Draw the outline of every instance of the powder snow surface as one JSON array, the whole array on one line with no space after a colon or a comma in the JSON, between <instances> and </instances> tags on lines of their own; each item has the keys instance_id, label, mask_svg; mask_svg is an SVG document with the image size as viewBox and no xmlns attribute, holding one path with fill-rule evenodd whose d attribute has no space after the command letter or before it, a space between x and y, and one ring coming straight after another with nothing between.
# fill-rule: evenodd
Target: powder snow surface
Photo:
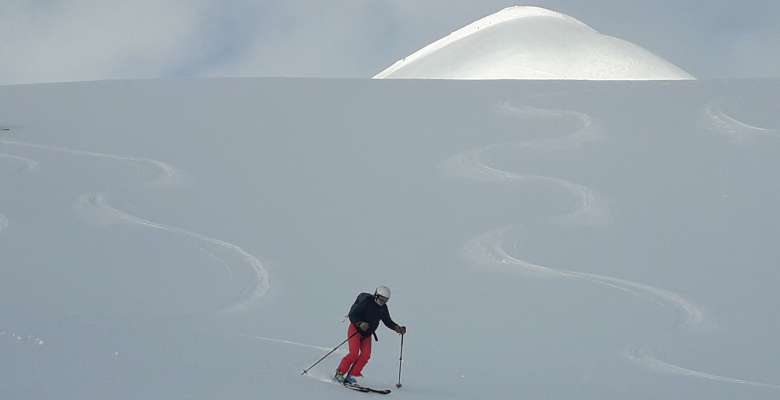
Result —
<instances>
[{"instance_id":1,"label":"powder snow surface","mask_svg":"<svg viewBox=\"0 0 780 400\"><path fill-rule=\"evenodd\" d=\"M344 347L302 377L301 372L346 338L344 316L358 293L386 284L393 292L389 305L393 319L409 328L404 340L402 388L397 391L400 337L382 326L363 383L394 390L389 398L401 400L501 399L608 400L642 399L775 400L780 396L779 325L780 205L780 80L641 82L264 79L187 80L118 81L0 87L0 130L0 167L0 399L183 399L330 400L374 398L329 383Z\"/></svg>"}]
</instances>

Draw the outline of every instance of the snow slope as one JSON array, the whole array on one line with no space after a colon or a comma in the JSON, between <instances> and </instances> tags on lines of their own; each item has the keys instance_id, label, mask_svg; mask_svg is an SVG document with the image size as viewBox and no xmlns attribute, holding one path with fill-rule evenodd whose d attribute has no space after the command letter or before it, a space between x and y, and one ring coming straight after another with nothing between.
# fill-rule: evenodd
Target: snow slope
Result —
<instances>
[{"instance_id":1,"label":"snow slope","mask_svg":"<svg viewBox=\"0 0 780 400\"><path fill-rule=\"evenodd\" d=\"M326 382L343 354L341 350L303 377L300 372L345 338L343 317L356 294L383 283L394 289L389 308L395 320L408 326L401 388L390 395L399 399L545 398L550 399L775 399L780 394L778 269L780 137L779 80L644 82L247 79L121 81L0 87L0 129L0 171L0 397L6 399L340 399L365 397ZM399 336L381 327L364 383L392 389L398 378Z\"/></svg>"},{"instance_id":2,"label":"snow slope","mask_svg":"<svg viewBox=\"0 0 780 400\"><path fill-rule=\"evenodd\" d=\"M674 65L639 46L617 38L601 34L575 18L544 8L514 5L470 24L428 45L377 74L374 78L467 79L565 79L588 80L669 80L694 79L691 75Z\"/></svg>"}]
</instances>

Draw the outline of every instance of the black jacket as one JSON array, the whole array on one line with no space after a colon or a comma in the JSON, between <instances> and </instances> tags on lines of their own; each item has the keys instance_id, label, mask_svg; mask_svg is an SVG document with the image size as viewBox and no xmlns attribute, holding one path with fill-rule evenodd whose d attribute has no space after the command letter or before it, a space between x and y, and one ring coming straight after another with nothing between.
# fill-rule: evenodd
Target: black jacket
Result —
<instances>
[{"instance_id":1,"label":"black jacket","mask_svg":"<svg viewBox=\"0 0 780 400\"><path fill-rule=\"evenodd\" d=\"M351 323L356 324L359 322L369 322L370 328L366 332L358 330L363 337L367 337L373 334L378 327L380 319L388 328L395 330L399 326L391 319L387 305L380 306L374 300L374 296L368 293L360 293L357 297L348 314Z\"/></svg>"}]
</instances>

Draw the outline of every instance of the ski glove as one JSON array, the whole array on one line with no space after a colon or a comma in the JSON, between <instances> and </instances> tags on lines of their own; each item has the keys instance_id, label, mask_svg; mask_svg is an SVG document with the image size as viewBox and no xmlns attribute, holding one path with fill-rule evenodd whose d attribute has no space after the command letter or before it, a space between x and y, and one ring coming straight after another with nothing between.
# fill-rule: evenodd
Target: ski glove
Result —
<instances>
[{"instance_id":1,"label":"ski glove","mask_svg":"<svg viewBox=\"0 0 780 400\"><path fill-rule=\"evenodd\" d=\"M369 323L367 322L360 322L356 323L356 325L360 330L366 332L370 327Z\"/></svg>"},{"instance_id":2,"label":"ski glove","mask_svg":"<svg viewBox=\"0 0 780 400\"><path fill-rule=\"evenodd\" d=\"M407 329L406 328L405 326L397 326L395 330L398 333L402 335L404 335L405 334Z\"/></svg>"}]
</instances>

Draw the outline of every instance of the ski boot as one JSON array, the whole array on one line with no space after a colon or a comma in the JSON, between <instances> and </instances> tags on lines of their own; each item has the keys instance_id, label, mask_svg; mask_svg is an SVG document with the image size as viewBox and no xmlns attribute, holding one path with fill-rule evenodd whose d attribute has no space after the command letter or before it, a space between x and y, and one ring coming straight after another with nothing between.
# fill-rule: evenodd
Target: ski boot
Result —
<instances>
[{"instance_id":1,"label":"ski boot","mask_svg":"<svg viewBox=\"0 0 780 400\"><path fill-rule=\"evenodd\" d=\"M344 379L343 382L344 384L349 385L357 385L358 383L356 379L352 376L351 375L347 375Z\"/></svg>"}]
</instances>

